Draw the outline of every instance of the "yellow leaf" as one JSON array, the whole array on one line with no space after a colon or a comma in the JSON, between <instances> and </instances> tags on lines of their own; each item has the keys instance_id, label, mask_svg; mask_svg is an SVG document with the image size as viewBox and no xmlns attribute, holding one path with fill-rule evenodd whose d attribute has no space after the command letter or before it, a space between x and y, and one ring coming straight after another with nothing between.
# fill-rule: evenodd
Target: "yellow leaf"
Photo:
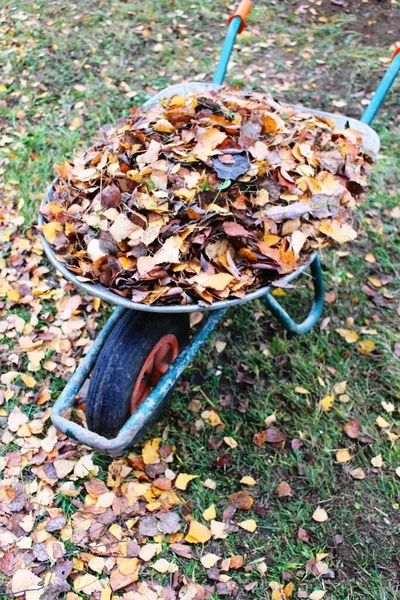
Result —
<instances>
[{"instance_id":1,"label":"yellow leaf","mask_svg":"<svg viewBox=\"0 0 400 600\"><path fill-rule=\"evenodd\" d=\"M317 522L322 523L328 520L328 515L324 509L320 507L317 507L312 516L313 520L315 520Z\"/></svg>"},{"instance_id":2,"label":"yellow leaf","mask_svg":"<svg viewBox=\"0 0 400 600\"><path fill-rule=\"evenodd\" d=\"M376 263L376 259L374 255L371 253L367 253L364 258L366 262L372 264Z\"/></svg>"},{"instance_id":3,"label":"yellow leaf","mask_svg":"<svg viewBox=\"0 0 400 600\"><path fill-rule=\"evenodd\" d=\"M334 220L330 222L328 221L322 221L320 224L319 231L324 234L333 239L339 243L344 243L353 240L357 237L357 233L349 224L345 223L341 224L337 221Z\"/></svg>"},{"instance_id":4,"label":"yellow leaf","mask_svg":"<svg viewBox=\"0 0 400 600\"><path fill-rule=\"evenodd\" d=\"M171 133L175 131L175 127L166 119L161 119L155 123L153 127L155 131L163 133Z\"/></svg>"},{"instance_id":5,"label":"yellow leaf","mask_svg":"<svg viewBox=\"0 0 400 600\"><path fill-rule=\"evenodd\" d=\"M62 224L56 221L52 221L41 226L41 231L46 240L51 244L54 244L57 234L63 231L63 227Z\"/></svg>"},{"instance_id":6,"label":"yellow leaf","mask_svg":"<svg viewBox=\"0 0 400 600\"><path fill-rule=\"evenodd\" d=\"M322 590L316 590L310 594L309 599L310 600L322 600L326 593L326 591Z\"/></svg>"},{"instance_id":7,"label":"yellow leaf","mask_svg":"<svg viewBox=\"0 0 400 600\"><path fill-rule=\"evenodd\" d=\"M213 427L216 427L222 424L222 422L218 414L213 410L206 410L201 413L201 417L206 421Z\"/></svg>"},{"instance_id":8,"label":"yellow leaf","mask_svg":"<svg viewBox=\"0 0 400 600\"><path fill-rule=\"evenodd\" d=\"M101 593L100 600L111 600L112 592L112 590L110 586L108 584L102 591Z\"/></svg>"},{"instance_id":9,"label":"yellow leaf","mask_svg":"<svg viewBox=\"0 0 400 600\"><path fill-rule=\"evenodd\" d=\"M247 531L252 533L253 532L257 529L257 524L255 520L253 519L249 519L238 523L238 526Z\"/></svg>"},{"instance_id":10,"label":"yellow leaf","mask_svg":"<svg viewBox=\"0 0 400 600\"><path fill-rule=\"evenodd\" d=\"M347 329L339 328L335 330L339 335L345 339L348 344L354 343L358 340L358 336L357 332Z\"/></svg>"},{"instance_id":11,"label":"yellow leaf","mask_svg":"<svg viewBox=\"0 0 400 600\"><path fill-rule=\"evenodd\" d=\"M300 386L296 386L298 387L295 387L295 392L300 394L304 394L307 395L311 393L305 388Z\"/></svg>"},{"instance_id":12,"label":"yellow leaf","mask_svg":"<svg viewBox=\"0 0 400 600\"><path fill-rule=\"evenodd\" d=\"M380 416L379 415L376 419L375 423L381 428L386 429L384 428L389 428L391 425L387 420Z\"/></svg>"},{"instance_id":13,"label":"yellow leaf","mask_svg":"<svg viewBox=\"0 0 400 600\"><path fill-rule=\"evenodd\" d=\"M159 462L159 456L158 449L162 440L159 438L154 438L154 439L146 441L143 447L142 451L142 455L143 461L145 465L151 465Z\"/></svg>"},{"instance_id":14,"label":"yellow leaf","mask_svg":"<svg viewBox=\"0 0 400 600\"><path fill-rule=\"evenodd\" d=\"M269 247L276 245L281 239L279 236L271 234L266 234L263 238L264 243Z\"/></svg>"},{"instance_id":15,"label":"yellow leaf","mask_svg":"<svg viewBox=\"0 0 400 600\"><path fill-rule=\"evenodd\" d=\"M175 487L178 489L183 491L187 489L187 486L190 481L199 477L200 476L181 473L177 476L175 483Z\"/></svg>"},{"instance_id":16,"label":"yellow leaf","mask_svg":"<svg viewBox=\"0 0 400 600\"><path fill-rule=\"evenodd\" d=\"M320 404L323 411L328 412L329 412L333 405L335 399L333 395L326 395L320 402Z\"/></svg>"},{"instance_id":17,"label":"yellow leaf","mask_svg":"<svg viewBox=\"0 0 400 600\"><path fill-rule=\"evenodd\" d=\"M83 126L83 119L79 116L76 117L75 116L70 125L71 128L76 129L77 129Z\"/></svg>"},{"instance_id":18,"label":"yellow leaf","mask_svg":"<svg viewBox=\"0 0 400 600\"><path fill-rule=\"evenodd\" d=\"M294 586L292 582L290 582L285 586L283 591L286 597L290 597L291 596L293 592Z\"/></svg>"},{"instance_id":19,"label":"yellow leaf","mask_svg":"<svg viewBox=\"0 0 400 600\"><path fill-rule=\"evenodd\" d=\"M298 385L298 386L294 388L294 391L298 394L311 394L311 392L310 392L304 388Z\"/></svg>"},{"instance_id":20,"label":"yellow leaf","mask_svg":"<svg viewBox=\"0 0 400 600\"><path fill-rule=\"evenodd\" d=\"M118 568L121 574L127 576L132 575L136 573L138 568L138 562L139 564L138 558L128 558L122 557L117 559Z\"/></svg>"},{"instance_id":21,"label":"yellow leaf","mask_svg":"<svg viewBox=\"0 0 400 600\"><path fill-rule=\"evenodd\" d=\"M339 449L336 453L336 461L339 463L346 463L352 460L352 457L348 449L344 448L343 449Z\"/></svg>"},{"instance_id":22,"label":"yellow leaf","mask_svg":"<svg viewBox=\"0 0 400 600\"><path fill-rule=\"evenodd\" d=\"M223 437L224 441L229 447L233 449L237 447L238 445L238 444L234 438L230 437Z\"/></svg>"},{"instance_id":23,"label":"yellow leaf","mask_svg":"<svg viewBox=\"0 0 400 600\"><path fill-rule=\"evenodd\" d=\"M7 299L11 302L18 302L20 299L20 294L18 290L17 290L12 289L7 291Z\"/></svg>"},{"instance_id":24,"label":"yellow leaf","mask_svg":"<svg viewBox=\"0 0 400 600\"><path fill-rule=\"evenodd\" d=\"M216 518L216 510L214 505L213 503L210 507L203 511L203 517L206 521L210 521Z\"/></svg>"},{"instance_id":25,"label":"yellow leaf","mask_svg":"<svg viewBox=\"0 0 400 600\"><path fill-rule=\"evenodd\" d=\"M33 388L36 384L37 383L35 379L31 376L23 374L21 376L22 381L30 388Z\"/></svg>"},{"instance_id":26,"label":"yellow leaf","mask_svg":"<svg viewBox=\"0 0 400 600\"><path fill-rule=\"evenodd\" d=\"M211 537L211 533L209 529L204 525L194 520L190 522L189 532L184 539L190 543L204 543L208 541Z\"/></svg>"},{"instance_id":27,"label":"yellow leaf","mask_svg":"<svg viewBox=\"0 0 400 600\"><path fill-rule=\"evenodd\" d=\"M244 485L253 486L257 484L256 480L252 477L250 476L244 476L240 481L240 483Z\"/></svg>"},{"instance_id":28,"label":"yellow leaf","mask_svg":"<svg viewBox=\"0 0 400 600\"><path fill-rule=\"evenodd\" d=\"M360 341L358 346L359 352L360 354L365 355L366 355L374 351L376 344L374 340L372 339L365 339Z\"/></svg>"},{"instance_id":29,"label":"yellow leaf","mask_svg":"<svg viewBox=\"0 0 400 600\"><path fill-rule=\"evenodd\" d=\"M109 529L110 534L114 536L116 539L121 540L123 536L123 530L121 526L116 523L115 523L111 525Z\"/></svg>"}]
</instances>

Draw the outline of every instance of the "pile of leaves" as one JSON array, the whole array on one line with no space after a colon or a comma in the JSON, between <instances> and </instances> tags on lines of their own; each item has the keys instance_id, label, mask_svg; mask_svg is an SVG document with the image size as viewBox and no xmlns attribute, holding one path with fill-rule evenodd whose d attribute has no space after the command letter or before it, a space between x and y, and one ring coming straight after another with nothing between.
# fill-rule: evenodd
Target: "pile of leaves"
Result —
<instances>
[{"instance_id":1,"label":"pile of leaves","mask_svg":"<svg viewBox=\"0 0 400 600\"><path fill-rule=\"evenodd\" d=\"M78 154L72 162L58 166L59 177L42 212L46 219L42 232L60 260L83 281L95 281L134 301L152 304L186 304L194 300L203 304L229 298L243 298L245 294L290 273L306 262L313 252L332 242L345 243L358 235L349 223L351 211L362 196L372 158L362 147L362 133L350 128L337 130L335 121L280 105L267 95L223 89L166 99L146 110L134 109L132 117L102 131L102 138L86 152Z\"/></svg>"},{"instance_id":2,"label":"pile of leaves","mask_svg":"<svg viewBox=\"0 0 400 600\"><path fill-rule=\"evenodd\" d=\"M43 439L31 434L19 452L7 453L2 466L6 477L0 484L0 568L11 580L11 592L16 595L26 592L26 600L54 600L67 591L70 598L78 600L79 594L103 600L110 600L116 591L129 588L126 599L175 600L180 590L179 598L202 600L216 593L229 596L236 595L238 587L231 574L245 566L245 557L241 555L220 556L207 551L197 552L194 545L200 547L210 540L224 540L233 532L243 531L254 532L257 528L256 520L245 517L255 501L245 488L229 495L224 511L218 511L212 503L197 520L191 512L191 505L181 495L198 475L174 471L174 447L158 438L146 441L140 455L132 453L109 464L106 477L100 478L100 470L93 460L93 454L79 454L79 447L69 439L60 439L52 425ZM17 407L9 414L8 427L19 435L27 435L27 426L39 431L38 423L49 417L45 413L29 423L25 414ZM197 559L207 573L210 582L207 586L198 585L182 572L182 559ZM24 485L15 477L22 465L29 465L33 478ZM168 575L171 584L164 587L152 581L156 572ZM200 484L213 491L216 486L216 481L207 479ZM244 487L257 484L252 478L244 477L241 482ZM258 584L253 581L249 590Z\"/></svg>"}]
</instances>

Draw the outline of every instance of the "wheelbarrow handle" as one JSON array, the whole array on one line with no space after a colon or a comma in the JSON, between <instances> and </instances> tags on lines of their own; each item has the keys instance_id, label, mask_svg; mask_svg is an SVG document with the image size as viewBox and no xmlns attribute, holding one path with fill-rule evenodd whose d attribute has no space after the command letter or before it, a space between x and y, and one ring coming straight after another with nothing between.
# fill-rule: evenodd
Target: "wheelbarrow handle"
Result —
<instances>
[{"instance_id":1,"label":"wheelbarrow handle","mask_svg":"<svg viewBox=\"0 0 400 600\"><path fill-rule=\"evenodd\" d=\"M400 70L400 48L396 48L392 56L391 62L376 91L369 104L365 110L360 120L370 126L380 108L386 96L393 84Z\"/></svg>"},{"instance_id":2,"label":"wheelbarrow handle","mask_svg":"<svg viewBox=\"0 0 400 600\"><path fill-rule=\"evenodd\" d=\"M236 38L237 34L242 32L246 25L246 18L252 7L252 0L242 0L237 9L228 19L228 30L224 42L220 57L213 79L213 83L220 85L223 83L230 58Z\"/></svg>"},{"instance_id":3,"label":"wheelbarrow handle","mask_svg":"<svg viewBox=\"0 0 400 600\"><path fill-rule=\"evenodd\" d=\"M246 26L246 18L251 10L252 6L252 0L241 0L241 1L235 12L228 18L228 25L237 17L241 18L241 23L238 30L239 35L243 31Z\"/></svg>"},{"instance_id":4,"label":"wheelbarrow handle","mask_svg":"<svg viewBox=\"0 0 400 600\"><path fill-rule=\"evenodd\" d=\"M310 266L314 288L314 300L310 311L305 320L301 323L296 323L288 314L275 298L269 293L263 297L263 301L270 311L287 330L295 334L304 334L311 330L322 315L324 300L324 283L319 254L317 254Z\"/></svg>"}]
</instances>

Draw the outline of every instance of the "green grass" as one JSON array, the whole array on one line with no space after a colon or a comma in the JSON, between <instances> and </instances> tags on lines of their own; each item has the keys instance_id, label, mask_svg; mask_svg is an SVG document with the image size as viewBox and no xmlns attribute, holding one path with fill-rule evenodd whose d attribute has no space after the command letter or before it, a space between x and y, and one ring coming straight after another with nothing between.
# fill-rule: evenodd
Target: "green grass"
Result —
<instances>
[{"instance_id":1,"label":"green grass","mask_svg":"<svg viewBox=\"0 0 400 600\"><path fill-rule=\"evenodd\" d=\"M336 292L336 302L326 305L323 315L331 320L322 331L318 325L308 336L294 337L284 331L259 301L231 310L183 377L189 385L185 391L176 391L166 417L151 435L167 430L169 442L176 444L178 469L218 481L214 492L193 481L189 492L192 513L196 518L213 502L220 516L227 503L227 496L241 488L240 477L251 474L258 482L250 491L256 503L242 518L256 518L259 526L255 534L235 533L206 547L220 556L243 554L254 570L232 574L241 587L256 579L258 586L250 593L241 592L240 598L269 599L269 581L282 581L285 570L291 572L296 589L326 589L331 600L364 599L395 600L400 584L395 542L399 540L399 487L395 472L400 463L399 451L374 421L381 414L394 426L399 413L387 414L380 402L397 402L400 395L400 366L393 347L399 339L398 317L400 240L398 222L389 215L400 199L398 93L397 83L375 123L383 144L366 203L357 213L360 236L344 257L330 248L322 253L327 292ZM227 1L159 2L74 2L2 2L0 62L5 67L0 88L2 124L6 138L0 147L4 194L19 203L28 233L44 191L52 177L52 166L90 143L99 126L116 119L169 83L197 78L208 80L214 67L225 30L222 17L231 12ZM345 12L324 1L316 17L294 13L299 4L258 2L248 19L249 26L238 42L226 82L273 92L284 100L335 111L332 99L348 102L343 112L358 117L386 67L379 59L389 55L378 32L365 39L361 25L373 19L380 6L372 2ZM301 321L310 304L309 278L302 277L296 290L287 290L282 302L293 317ZM273 413L288 441L283 449L255 446L252 435L265 428L264 419ZM349 345L335 332L351 317L361 338L376 339L376 351L364 357L358 352L358 344ZM195 429L199 416L187 408L192 399L200 400L203 409L215 407L226 428L220 433L206 424L203 430ZM326 560L335 578L317 579L305 570L306 562L318 553L328 553ZM338 382L347 381L348 404L336 400L330 413L320 412L319 403ZM388 305L382 308L364 293L369 277L392 276L393 280L376 290ZM343 425L352 418L358 418L371 443L354 442L343 434ZM197 561L177 560L179 567L201 584L207 582L206 572ZM207 446L210 435L234 437L240 445L233 450L224 444L216 451ZM63 388L65 380L41 371L33 375L39 380L48 378L54 398ZM350 466L335 463L336 449L347 447L354 457ZM76 507L71 499L58 494L54 502L71 517ZM277 498L276 486L286 480L294 490L291 498ZM311 516L319 504L327 510L330 520L320 525ZM95 453L100 478L105 478L109 459ZM398 39L392 2L392 34L389 26L385 46ZM366 480L356 482L348 472L358 466L366 471ZM370 460L381 452L385 468L373 471ZM301 526L312 534L308 543L297 540L296 532ZM227 341L227 348L219 355L213 346L217 340ZM256 566L261 559L267 563L267 575L262 578ZM292 451L290 441L298 437L304 442L300 450ZM71 121L81 115L83 127L71 130ZM29 403L22 408L32 417L37 407ZM377 262L370 265L363 256L372 251ZM17 396L3 406L9 411L17 402ZM295 392L298 385L309 390L309 396ZM362 334L362 328L378 330L376 335ZM24 307L18 314L28 321L30 315ZM81 551L69 543L68 556ZM53 302L46 302L43 311L54 311Z\"/></svg>"}]
</instances>

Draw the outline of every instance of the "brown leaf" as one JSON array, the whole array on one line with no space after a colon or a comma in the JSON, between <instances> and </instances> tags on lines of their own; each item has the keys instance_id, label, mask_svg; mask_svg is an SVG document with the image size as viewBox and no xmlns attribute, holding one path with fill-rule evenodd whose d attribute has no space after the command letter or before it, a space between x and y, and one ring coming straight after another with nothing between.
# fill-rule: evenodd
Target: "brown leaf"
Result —
<instances>
[{"instance_id":1,"label":"brown leaf","mask_svg":"<svg viewBox=\"0 0 400 600\"><path fill-rule=\"evenodd\" d=\"M343 428L347 436L353 439L357 439L359 437L361 430L361 424L359 420L355 419L354 419L345 424Z\"/></svg>"},{"instance_id":2,"label":"brown leaf","mask_svg":"<svg viewBox=\"0 0 400 600\"><path fill-rule=\"evenodd\" d=\"M232 494L228 498L228 504L233 506L238 509L249 510L252 506L254 502L253 498L250 495L247 491L243 490Z\"/></svg>"},{"instance_id":3,"label":"brown leaf","mask_svg":"<svg viewBox=\"0 0 400 600\"><path fill-rule=\"evenodd\" d=\"M100 194L100 200L103 207L107 209L110 208L114 208L120 205L121 201L121 192L115 183L111 183L102 190Z\"/></svg>"},{"instance_id":4,"label":"brown leaf","mask_svg":"<svg viewBox=\"0 0 400 600\"><path fill-rule=\"evenodd\" d=\"M278 486L276 490L277 493L279 497L288 497L293 495L293 492L291 486L286 482L281 482Z\"/></svg>"},{"instance_id":5,"label":"brown leaf","mask_svg":"<svg viewBox=\"0 0 400 600\"><path fill-rule=\"evenodd\" d=\"M263 445L265 443L270 443L279 444L283 443L286 439L285 434L279 430L275 428L271 428L266 430L265 430L256 434L253 439L254 443L259 446Z\"/></svg>"}]
</instances>

